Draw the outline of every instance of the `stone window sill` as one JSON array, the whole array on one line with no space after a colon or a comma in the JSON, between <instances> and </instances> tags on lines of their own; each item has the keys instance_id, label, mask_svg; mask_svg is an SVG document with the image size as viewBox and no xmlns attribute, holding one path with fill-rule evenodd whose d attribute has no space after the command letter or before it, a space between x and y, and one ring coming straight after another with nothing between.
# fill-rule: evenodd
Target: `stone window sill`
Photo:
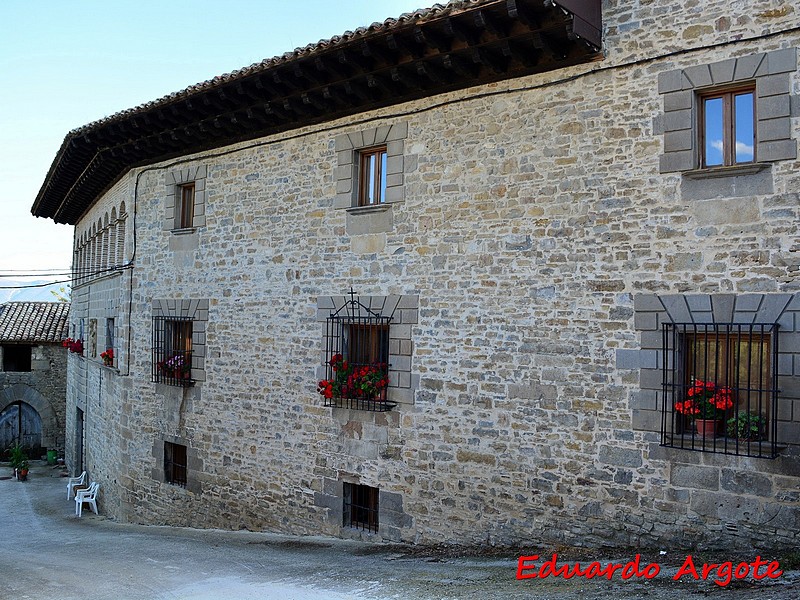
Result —
<instances>
[{"instance_id":1,"label":"stone window sill","mask_svg":"<svg viewBox=\"0 0 800 600\"><path fill-rule=\"evenodd\" d=\"M736 176L751 175L771 167L771 163L749 163L738 165L713 167L709 168L697 169L683 172L682 175L689 179L707 179Z\"/></svg>"},{"instance_id":2,"label":"stone window sill","mask_svg":"<svg viewBox=\"0 0 800 600\"><path fill-rule=\"evenodd\" d=\"M184 228L172 229L171 232L174 235L189 235L197 232L197 227L187 227L189 228Z\"/></svg>"},{"instance_id":3,"label":"stone window sill","mask_svg":"<svg viewBox=\"0 0 800 600\"><path fill-rule=\"evenodd\" d=\"M387 204L383 203L383 204L360 206L352 206L345 209L347 213L352 215L373 214L381 213L386 211L391 208L391 204Z\"/></svg>"}]
</instances>

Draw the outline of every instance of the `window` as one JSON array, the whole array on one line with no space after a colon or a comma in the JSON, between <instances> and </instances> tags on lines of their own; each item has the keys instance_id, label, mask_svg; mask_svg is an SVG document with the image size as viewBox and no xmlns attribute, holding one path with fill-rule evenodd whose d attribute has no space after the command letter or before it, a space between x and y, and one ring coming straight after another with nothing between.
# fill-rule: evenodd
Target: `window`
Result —
<instances>
[{"instance_id":1,"label":"window","mask_svg":"<svg viewBox=\"0 0 800 600\"><path fill-rule=\"evenodd\" d=\"M164 442L164 465L165 481L171 484L186 487L187 479L187 447L183 445L168 442Z\"/></svg>"},{"instance_id":2,"label":"window","mask_svg":"<svg viewBox=\"0 0 800 600\"><path fill-rule=\"evenodd\" d=\"M386 199L387 146L381 146L359 151L359 183L358 206L376 205L384 203Z\"/></svg>"},{"instance_id":3,"label":"window","mask_svg":"<svg viewBox=\"0 0 800 600\"><path fill-rule=\"evenodd\" d=\"M361 217L347 226L355 228L353 233L348 230L349 235L365 233L379 233L393 230L391 205L405 201L405 190L404 185L405 169L412 165L404 154L405 141L408 136L408 122L398 122L394 124L343 133L336 136L334 145L337 156L336 181L336 194L332 208L347 210L351 216L357 215ZM364 207L382 207L375 210L358 210Z\"/></svg>"},{"instance_id":4,"label":"window","mask_svg":"<svg viewBox=\"0 0 800 600\"><path fill-rule=\"evenodd\" d=\"M350 527L377 533L379 524L379 489L363 485L343 483L344 505L343 526Z\"/></svg>"},{"instance_id":5,"label":"window","mask_svg":"<svg viewBox=\"0 0 800 600\"><path fill-rule=\"evenodd\" d=\"M658 76L658 91L663 99L663 112L656 121L656 129L662 131L664 144L659 167L661 173L685 173L690 180L717 179L713 184L698 184L699 192L689 183L690 196L700 199L753 196L755 189L771 192L773 188L768 166L773 162L797 159L797 143L793 133L791 110L792 77L797 70L797 51L794 47L763 53L757 53L661 72ZM752 181L745 186L719 178L750 176ZM726 166L739 168L721 169Z\"/></svg>"},{"instance_id":6,"label":"window","mask_svg":"<svg viewBox=\"0 0 800 600\"><path fill-rule=\"evenodd\" d=\"M153 330L153 381L170 385L183 386L192 384L192 342L193 324L191 319L174 317L167 318L155 316Z\"/></svg>"},{"instance_id":7,"label":"window","mask_svg":"<svg viewBox=\"0 0 800 600\"><path fill-rule=\"evenodd\" d=\"M114 318L106 318L106 349L115 349L115 341L114 337L115 329L115 322Z\"/></svg>"},{"instance_id":8,"label":"window","mask_svg":"<svg viewBox=\"0 0 800 600\"><path fill-rule=\"evenodd\" d=\"M742 88L700 95L700 126L702 157L701 163L703 167L726 166L755 162L755 113L754 100L755 96L754 85Z\"/></svg>"},{"instance_id":9,"label":"window","mask_svg":"<svg viewBox=\"0 0 800 600\"><path fill-rule=\"evenodd\" d=\"M2 345L3 353L3 371L10 372L31 372L31 367L32 346L28 345L9 345Z\"/></svg>"},{"instance_id":10,"label":"window","mask_svg":"<svg viewBox=\"0 0 800 600\"><path fill-rule=\"evenodd\" d=\"M777 450L776 439L777 398L775 361L773 357L777 356L777 324L673 324L664 325L664 398L662 420L662 445L712 452L762 457L775 457Z\"/></svg>"},{"instance_id":11,"label":"window","mask_svg":"<svg viewBox=\"0 0 800 600\"><path fill-rule=\"evenodd\" d=\"M166 172L165 177L165 194L163 230L173 232L178 235L192 235L195 228L201 228L206 226L205 206L206 196L207 166L203 165L193 165ZM119 260L123 259L118 248ZM119 215L125 214L122 208Z\"/></svg>"},{"instance_id":12,"label":"window","mask_svg":"<svg viewBox=\"0 0 800 600\"><path fill-rule=\"evenodd\" d=\"M191 182L178 186L178 191L177 198L180 204L176 207L177 213L177 217L176 228L189 228L193 226L195 189L195 183Z\"/></svg>"},{"instance_id":13,"label":"window","mask_svg":"<svg viewBox=\"0 0 800 600\"><path fill-rule=\"evenodd\" d=\"M326 406L353 408L363 410L388 411L396 405L387 401L387 390L389 382L389 324L392 317L385 317L369 309L351 292L349 301L327 319L326 378L318 382L318 391L324 397Z\"/></svg>"},{"instance_id":14,"label":"window","mask_svg":"<svg viewBox=\"0 0 800 600\"><path fill-rule=\"evenodd\" d=\"M344 323L344 358L354 364L360 366L382 364L388 363L389 327L387 323Z\"/></svg>"}]
</instances>

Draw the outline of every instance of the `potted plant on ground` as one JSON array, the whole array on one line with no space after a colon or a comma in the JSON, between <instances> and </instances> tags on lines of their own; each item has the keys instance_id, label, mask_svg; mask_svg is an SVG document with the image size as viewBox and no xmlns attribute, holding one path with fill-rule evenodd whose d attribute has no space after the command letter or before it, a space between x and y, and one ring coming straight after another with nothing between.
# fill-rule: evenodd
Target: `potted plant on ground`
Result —
<instances>
[{"instance_id":1,"label":"potted plant on ground","mask_svg":"<svg viewBox=\"0 0 800 600\"><path fill-rule=\"evenodd\" d=\"M765 428L765 420L761 415L748 412L741 412L738 416L730 418L727 422L727 432L728 436L737 438L743 442L757 442L763 439Z\"/></svg>"},{"instance_id":2,"label":"potted plant on ground","mask_svg":"<svg viewBox=\"0 0 800 600\"><path fill-rule=\"evenodd\" d=\"M14 470L15 476L21 481L26 480L29 469L28 457L20 445L16 444L10 449L10 465Z\"/></svg>"},{"instance_id":3,"label":"potted plant on ground","mask_svg":"<svg viewBox=\"0 0 800 600\"><path fill-rule=\"evenodd\" d=\"M698 379L694 379L689 389L685 400L675 404L675 410L684 415L695 422L696 430L699 435L711 437L716 436L719 423L724 416L725 411L733 406L732 390L724 386L718 386L713 382L706 382Z\"/></svg>"}]
</instances>

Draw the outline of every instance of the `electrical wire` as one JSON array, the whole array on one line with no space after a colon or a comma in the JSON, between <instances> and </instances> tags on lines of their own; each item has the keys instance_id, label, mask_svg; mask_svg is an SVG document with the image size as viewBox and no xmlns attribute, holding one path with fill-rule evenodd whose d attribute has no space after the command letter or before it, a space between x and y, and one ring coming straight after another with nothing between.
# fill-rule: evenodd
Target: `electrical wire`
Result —
<instances>
[{"instance_id":1,"label":"electrical wire","mask_svg":"<svg viewBox=\"0 0 800 600\"><path fill-rule=\"evenodd\" d=\"M452 105L497 96L549 88L561 84L576 81L596 74L648 64L656 61L725 47L770 39L774 37L800 32L800 25L777 31L745 38L733 39L706 46L687 48L621 63L608 65L538 84L484 92L428 105L424 107L395 113L363 118L345 123L279 137L273 137L264 141L246 144L232 149L205 154L194 155L190 158L184 158L155 166L146 167L138 172L135 179L133 199L132 246L132 255L126 267L131 269L129 286L127 350L130 358L132 343L133 266L137 249L137 225L138 191L141 176L148 172L168 169L178 165L221 157L240 152L278 143L355 127L374 122L420 114ZM104 148L94 154L91 163L101 154L109 152L112 148ZM130 360L128 360L126 375L130 375ZM65 201L69 194L65 195Z\"/></svg>"}]
</instances>

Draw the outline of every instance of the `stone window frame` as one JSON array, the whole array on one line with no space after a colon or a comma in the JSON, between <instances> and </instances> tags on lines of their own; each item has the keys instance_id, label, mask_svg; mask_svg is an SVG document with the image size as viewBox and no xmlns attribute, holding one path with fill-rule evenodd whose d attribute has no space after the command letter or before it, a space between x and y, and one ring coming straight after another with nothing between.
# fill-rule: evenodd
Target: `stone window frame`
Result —
<instances>
[{"instance_id":1,"label":"stone window frame","mask_svg":"<svg viewBox=\"0 0 800 600\"><path fill-rule=\"evenodd\" d=\"M385 125L341 134L335 137L334 144L337 157L337 166L335 171L336 193L333 203L334 210L343 210L347 212L346 231L348 235L374 234L393 231L393 213L392 206L405 202L405 141L408 136L408 123L404 121L390 125ZM381 204L359 205L361 151L386 145L387 159L385 196Z\"/></svg>"},{"instance_id":2,"label":"stone window frame","mask_svg":"<svg viewBox=\"0 0 800 600\"><path fill-rule=\"evenodd\" d=\"M663 397L663 343L662 324L670 323L778 323L779 353L776 358L778 374L777 438L780 443L800 439L800 293L747 293L743 294L639 294L634 297L634 327L640 334L640 349L616 349L616 367L620 370L639 371L639 389L631 395L632 429L660 434Z\"/></svg>"},{"instance_id":3,"label":"stone window frame","mask_svg":"<svg viewBox=\"0 0 800 600\"><path fill-rule=\"evenodd\" d=\"M797 98L791 95L791 74L797 72L797 56L796 47L769 52L754 54L712 63L659 73L658 91L663 97L664 112L656 123L656 130L663 134L664 152L660 157L659 173L681 172L690 176L717 176L730 173L745 174L767 168L771 162L797 159L797 142L792 136L791 116L797 116ZM749 83L755 84L755 155L757 162L728 166L715 166L702 170L699 123L699 106L701 95L707 92Z\"/></svg>"},{"instance_id":4,"label":"stone window frame","mask_svg":"<svg viewBox=\"0 0 800 600\"><path fill-rule=\"evenodd\" d=\"M411 361L413 350L412 329L419 321L419 297L415 295L391 295L387 296L359 296L360 302L370 310L383 317L391 318L389 329L389 385L387 389L387 401L399 405L413 405L415 393L419 386L419 376L411 373ZM350 297L343 296L321 296L317 298L317 309L316 320L321 326L320 350L321 360L317 368L314 384L316 390L316 382L326 378L325 357L326 346L325 337L327 320L330 315L343 307Z\"/></svg>"},{"instance_id":5,"label":"stone window frame","mask_svg":"<svg viewBox=\"0 0 800 600\"><path fill-rule=\"evenodd\" d=\"M185 444L181 444L168 441L164 441L164 458L163 462L164 468L164 479L166 483L186 488L188 469L188 448ZM183 464L181 464L175 459L176 449L182 449L182 453L184 457ZM168 447L172 447L171 453L174 459L168 461Z\"/></svg>"},{"instance_id":6,"label":"stone window frame","mask_svg":"<svg viewBox=\"0 0 800 600\"><path fill-rule=\"evenodd\" d=\"M194 232L197 228L206 226L206 189L207 165L201 165L166 172L166 198L163 230L178 234L188 232ZM180 200L182 187L188 184L194 184L194 198L192 222L191 227L181 227Z\"/></svg>"},{"instance_id":7,"label":"stone window frame","mask_svg":"<svg viewBox=\"0 0 800 600\"><path fill-rule=\"evenodd\" d=\"M155 317L171 318L189 318L192 322L192 361L191 380L196 383L206 381L205 362L207 356L206 335L208 321L209 299L162 299L152 301L152 309L151 322L155 322Z\"/></svg>"},{"instance_id":8,"label":"stone window frame","mask_svg":"<svg viewBox=\"0 0 800 600\"><path fill-rule=\"evenodd\" d=\"M321 490L314 492L314 506L324 510L323 519L330 532L348 539L379 540L398 542L403 541L404 529L406 533L413 525L413 519L404 509L403 494L389 491L359 475L343 472L336 478L323 477ZM370 485L378 490L378 532L371 532L344 525L345 498L344 484L355 485Z\"/></svg>"},{"instance_id":9,"label":"stone window frame","mask_svg":"<svg viewBox=\"0 0 800 600\"><path fill-rule=\"evenodd\" d=\"M190 492L197 494L202 493L201 477L197 475L203 473L204 465L197 448L193 447L189 440L182 437L166 434L158 434L154 440L152 450L154 462L150 477L155 481L160 482L171 491L179 494ZM186 486L175 485L167 482L164 469L164 457L165 442L186 447Z\"/></svg>"},{"instance_id":10,"label":"stone window frame","mask_svg":"<svg viewBox=\"0 0 800 600\"><path fill-rule=\"evenodd\" d=\"M357 483L343 482L343 515L342 527L378 534L380 525L380 488ZM363 499L359 505L354 498L359 496Z\"/></svg>"}]
</instances>

